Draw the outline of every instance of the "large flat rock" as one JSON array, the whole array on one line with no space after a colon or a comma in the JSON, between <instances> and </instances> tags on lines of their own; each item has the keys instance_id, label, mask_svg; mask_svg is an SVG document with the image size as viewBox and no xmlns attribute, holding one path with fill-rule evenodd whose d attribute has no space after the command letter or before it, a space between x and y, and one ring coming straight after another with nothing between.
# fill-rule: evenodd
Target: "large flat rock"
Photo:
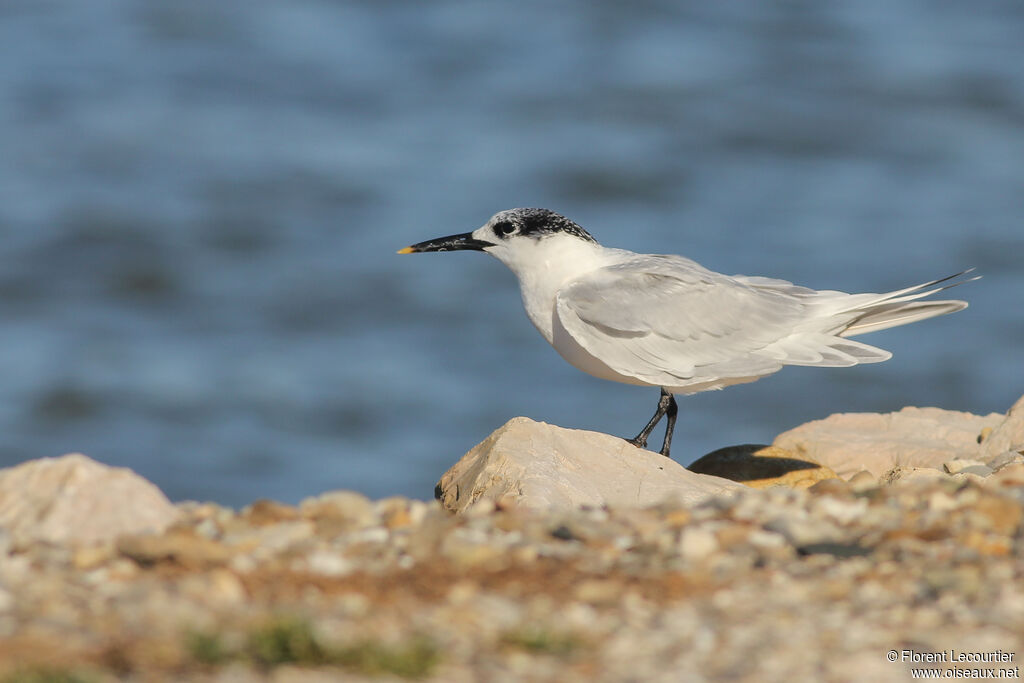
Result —
<instances>
[{"instance_id":1,"label":"large flat rock","mask_svg":"<svg viewBox=\"0 0 1024 683\"><path fill-rule=\"evenodd\" d=\"M508 422L467 453L443 475L435 492L445 508L458 513L479 500L505 500L531 508L574 508L586 505L593 506L630 507L652 505L673 497L687 504L695 504L711 496L743 489L741 485L717 477L691 472L672 460L654 452L637 448L620 438L597 432L568 429L517 416Z\"/></svg>"},{"instance_id":2,"label":"large flat rock","mask_svg":"<svg viewBox=\"0 0 1024 683\"><path fill-rule=\"evenodd\" d=\"M772 445L791 451L798 457L826 465L842 478L847 478L864 469L878 478L896 466L941 469L945 462L957 459L987 460L981 439L986 430L997 430L1007 417L996 413L985 416L936 408L908 407L894 413L846 413L807 423L778 436ZM1012 427L1001 433L1007 442L1013 438Z\"/></svg>"},{"instance_id":3,"label":"large flat rock","mask_svg":"<svg viewBox=\"0 0 1024 683\"><path fill-rule=\"evenodd\" d=\"M155 485L128 469L109 467L80 454L71 454L60 457L32 460L11 468L0 470L0 528L9 534L15 547L22 547L39 541L79 546L114 540L120 535L162 531L177 519L179 511Z\"/></svg>"}]
</instances>

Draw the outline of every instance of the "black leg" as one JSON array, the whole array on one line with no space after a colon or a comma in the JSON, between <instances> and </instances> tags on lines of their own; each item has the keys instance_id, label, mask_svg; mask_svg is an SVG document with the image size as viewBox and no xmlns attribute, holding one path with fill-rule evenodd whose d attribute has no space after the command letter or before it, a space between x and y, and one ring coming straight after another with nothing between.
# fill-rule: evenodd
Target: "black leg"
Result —
<instances>
[{"instance_id":1,"label":"black leg","mask_svg":"<svg viewBox=\"0 0 1024 683\"><path fill-rule=\"evenodd\" d=\"M651 432L660 420L667 412L671 411L669 425L674 427L676 408L674 397L663 388L662 388L657 410L652 418L639 434L635 438L627 440L633 445L640 448L646 448L648 438ZM662 449L665 451L668 444ZM668 443L672 440L669 438Z\"/></svg>"},{"instance_id":2,"label":"black leg","mask_svg":"<svg viewBox=\"0 0 1024 683\"><path fill-rule=\"evenodd\" d=\"M661 456L670 457L670 448L678 411L678 407L673 395L669 394L669 401L666 414L667 416L667 423L665 435L661 452Z\"/></svg>"}]
</instances>

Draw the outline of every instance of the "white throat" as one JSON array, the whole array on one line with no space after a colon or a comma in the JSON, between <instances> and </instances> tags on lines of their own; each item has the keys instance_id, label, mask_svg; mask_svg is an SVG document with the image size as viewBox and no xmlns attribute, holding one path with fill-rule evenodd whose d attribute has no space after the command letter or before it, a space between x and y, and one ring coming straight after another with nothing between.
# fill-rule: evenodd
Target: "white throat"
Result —
<instances>
[{"instance_id":1,"label":"white throat","mask_svg":"<svg viewBox=\"0 0 1024 683\"><path fill-rule=\"evenodd\" d=\"M513 271L519 280L523 304L529 319L550 344L553 339L553 316L556 296L559 290L569 282L609 263L609 252L615 252L595 243L586 241L569 235L555 234L539 239L523 238L487 251L500 260Z\"/></svg>"}]
</instances>

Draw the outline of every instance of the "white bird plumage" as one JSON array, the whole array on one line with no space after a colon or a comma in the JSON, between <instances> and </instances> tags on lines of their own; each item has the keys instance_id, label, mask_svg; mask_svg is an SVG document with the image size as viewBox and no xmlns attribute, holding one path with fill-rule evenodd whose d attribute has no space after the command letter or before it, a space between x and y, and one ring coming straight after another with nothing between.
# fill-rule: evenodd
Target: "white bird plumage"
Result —
<instances>
[{"instance_id":1,"label":"white bird plumage","mask_svg":"<svg viewBox=\"0 0 1024 683\"><path fill-rule=\"evenodd\" d=\"M718 274L683 256L639 254L603 246L574 222L547 209L513 209L500 212L475 231L411 245L398 253L470 249L484 251L499 259L517 275L527 315L547 341L572 365L598 378L662 388L659 410L633 443L644 447L650 432L664 413L670 415L662 453L668 456L676 409L672 394L689 394L757 380L788 365L842 367L888 360L890 352L847 338L964 309L968 303L956 300L918 301L945 289L973 278L954 280L966 273L883 294L855 294L802 287L780 279Z\"/></svg>"}]
</instances>

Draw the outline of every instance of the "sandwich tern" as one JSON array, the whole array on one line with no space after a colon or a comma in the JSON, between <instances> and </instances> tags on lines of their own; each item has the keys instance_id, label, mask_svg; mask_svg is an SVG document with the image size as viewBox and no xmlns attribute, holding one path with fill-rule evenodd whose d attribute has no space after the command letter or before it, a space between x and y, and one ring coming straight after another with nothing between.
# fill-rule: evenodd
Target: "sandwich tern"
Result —
<instances>
[{"instance_id":1,"label":"sandwich tern","mask_svg":"<svg viewBox=\"0 0 1024 683\"><path fill-rule=\"evenodd\" d=\"M566 361L590 375L629 384L661 388L656 414L630 443L645 449L649 435L663 416L668 418L661 454L668 457L678 408L673 394L690 394L753 381L791 365L842 367L889 360L891 352L847 338L962 310L969 304L958 300L919 301L925 297L978 277L962 278L972 270L893 292L856 294L806 288L777 278L720 275L683 256L642 254L602 246L580 225L548 209L518 208L499 212L475 231L425 241L400 249L399 254L464 250L484 251L500 260L517 276L526 313L536 328Z\"/></svg>"}]
</instances>

